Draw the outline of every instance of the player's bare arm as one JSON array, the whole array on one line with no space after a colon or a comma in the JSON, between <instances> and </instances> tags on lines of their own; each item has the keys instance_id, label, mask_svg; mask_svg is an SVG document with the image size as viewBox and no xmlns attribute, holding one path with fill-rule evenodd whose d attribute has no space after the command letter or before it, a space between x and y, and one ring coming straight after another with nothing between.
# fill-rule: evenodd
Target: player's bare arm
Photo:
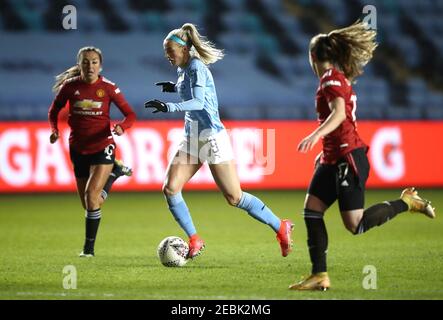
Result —
<instances>
[{"instance_id":1,"label":"player's bare arm","mask_svg":"<svg viewBox=\"0 0 443 320\"><path fill-rule=\"evenodd\" d=\"M298 146L298 151L304 153L305 153L311 150L319 140L321 138L333 131L344 121L346 117L345 108L345 102L343 98L339 97L330 102L329 106L331 110L331 113L324 123L320 126L314 131L300 142Z\"/></svg>"}]
</instances>

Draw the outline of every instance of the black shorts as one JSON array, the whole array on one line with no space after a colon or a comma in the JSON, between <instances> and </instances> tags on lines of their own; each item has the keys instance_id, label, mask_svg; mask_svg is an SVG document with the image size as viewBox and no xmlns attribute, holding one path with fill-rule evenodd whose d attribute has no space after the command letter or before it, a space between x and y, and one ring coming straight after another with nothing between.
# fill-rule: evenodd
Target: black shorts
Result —
<instances>
[{"instance_id":1,"label":"black shorts","mask_svg":"<svg viewBox=\"0 0 443 320\"><path fill-rule=\"evenodd\" d=\"M116 146L113 144L109 144L106 148L99 152L91 154L81 154L70 148L70 157L74 167L75 178L88 178L90 171L90 166L100 164L113 164L115 159L115 150Z\"/></svg>"},{"instance_id":2,"label":"black shorts","mask_svg":"<svg viewBox=\"0 0 443 320\"><path fill-rule=\"evenodd\" d=\"M340 211L346 211L364 208L364 195L366 182L369 175L370 167L366 152L367 148L358 148L350 152L355 165L350 164L345 158L339 160L335 165L323 164L318 165L315 171L308 190L308 193L319 198L329 207L338 199Z\"/></svg>"}]
</instances>

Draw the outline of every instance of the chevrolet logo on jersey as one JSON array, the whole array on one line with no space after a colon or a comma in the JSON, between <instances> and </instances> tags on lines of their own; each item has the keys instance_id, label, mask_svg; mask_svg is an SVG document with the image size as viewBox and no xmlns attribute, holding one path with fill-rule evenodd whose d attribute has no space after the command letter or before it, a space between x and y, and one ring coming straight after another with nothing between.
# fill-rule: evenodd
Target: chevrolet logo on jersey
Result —
<instances>
[{"instance_id":1,"label":"chevrolet logo on jersey","mask_svg":"<svg viewBox=\"0 0 443 320\"><path fill-rule=\"evenodd\" d=\"M91 99L83 99L85 100L76 101L74 105L75 108L80 108L84 110L87 109L94 109L101 108L102 104L102 102L95 101Z\"/></svg>"}]
</instances>

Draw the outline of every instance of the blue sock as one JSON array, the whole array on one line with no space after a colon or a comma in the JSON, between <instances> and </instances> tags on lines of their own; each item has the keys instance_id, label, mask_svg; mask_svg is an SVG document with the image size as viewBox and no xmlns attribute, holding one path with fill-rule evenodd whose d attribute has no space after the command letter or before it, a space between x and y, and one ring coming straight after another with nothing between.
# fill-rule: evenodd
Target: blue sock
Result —
<instances>
[{"instance_id":1,"label":"blue sock","mask_svg":"<svg viewBox=\"0 0 443 320\"><path fill-rule=\"evenodd\" d=\"M180 192L172 196L165 196L168 203L169 209L176 220L189 237L196 233L196 230L194 225L188 208L182 196L181 192Z\"/></svg>"},{"instance_id":2,"label":"blue sock","mask_svg":"<svg viewBox=\"0 0 443 320\"><path fill-rule=\"evenodd\" d=\"M249 215L263 223L269 225L277 233L280 227L281 221L261 200L254 196L248 193L243 192L240 200L237 207L247 211Z\"/></svg>"}]
</instances>

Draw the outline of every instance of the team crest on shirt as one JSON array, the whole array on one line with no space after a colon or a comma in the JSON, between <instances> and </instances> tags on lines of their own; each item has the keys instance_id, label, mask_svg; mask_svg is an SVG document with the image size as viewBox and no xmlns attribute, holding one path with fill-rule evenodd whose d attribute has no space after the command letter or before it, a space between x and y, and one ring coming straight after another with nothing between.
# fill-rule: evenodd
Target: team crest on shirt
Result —
<instances>
[{"instance_id":1,"label":"team crest on shirt","mask_svg":"<svg viewBox=\"0 0 443 320\"><path fill-rule=\"evenodd\" d=\"M102 89L98 89L96 92L97 97L102 98L105 96L105 91Z\"/></svg>"}]
</instances>

